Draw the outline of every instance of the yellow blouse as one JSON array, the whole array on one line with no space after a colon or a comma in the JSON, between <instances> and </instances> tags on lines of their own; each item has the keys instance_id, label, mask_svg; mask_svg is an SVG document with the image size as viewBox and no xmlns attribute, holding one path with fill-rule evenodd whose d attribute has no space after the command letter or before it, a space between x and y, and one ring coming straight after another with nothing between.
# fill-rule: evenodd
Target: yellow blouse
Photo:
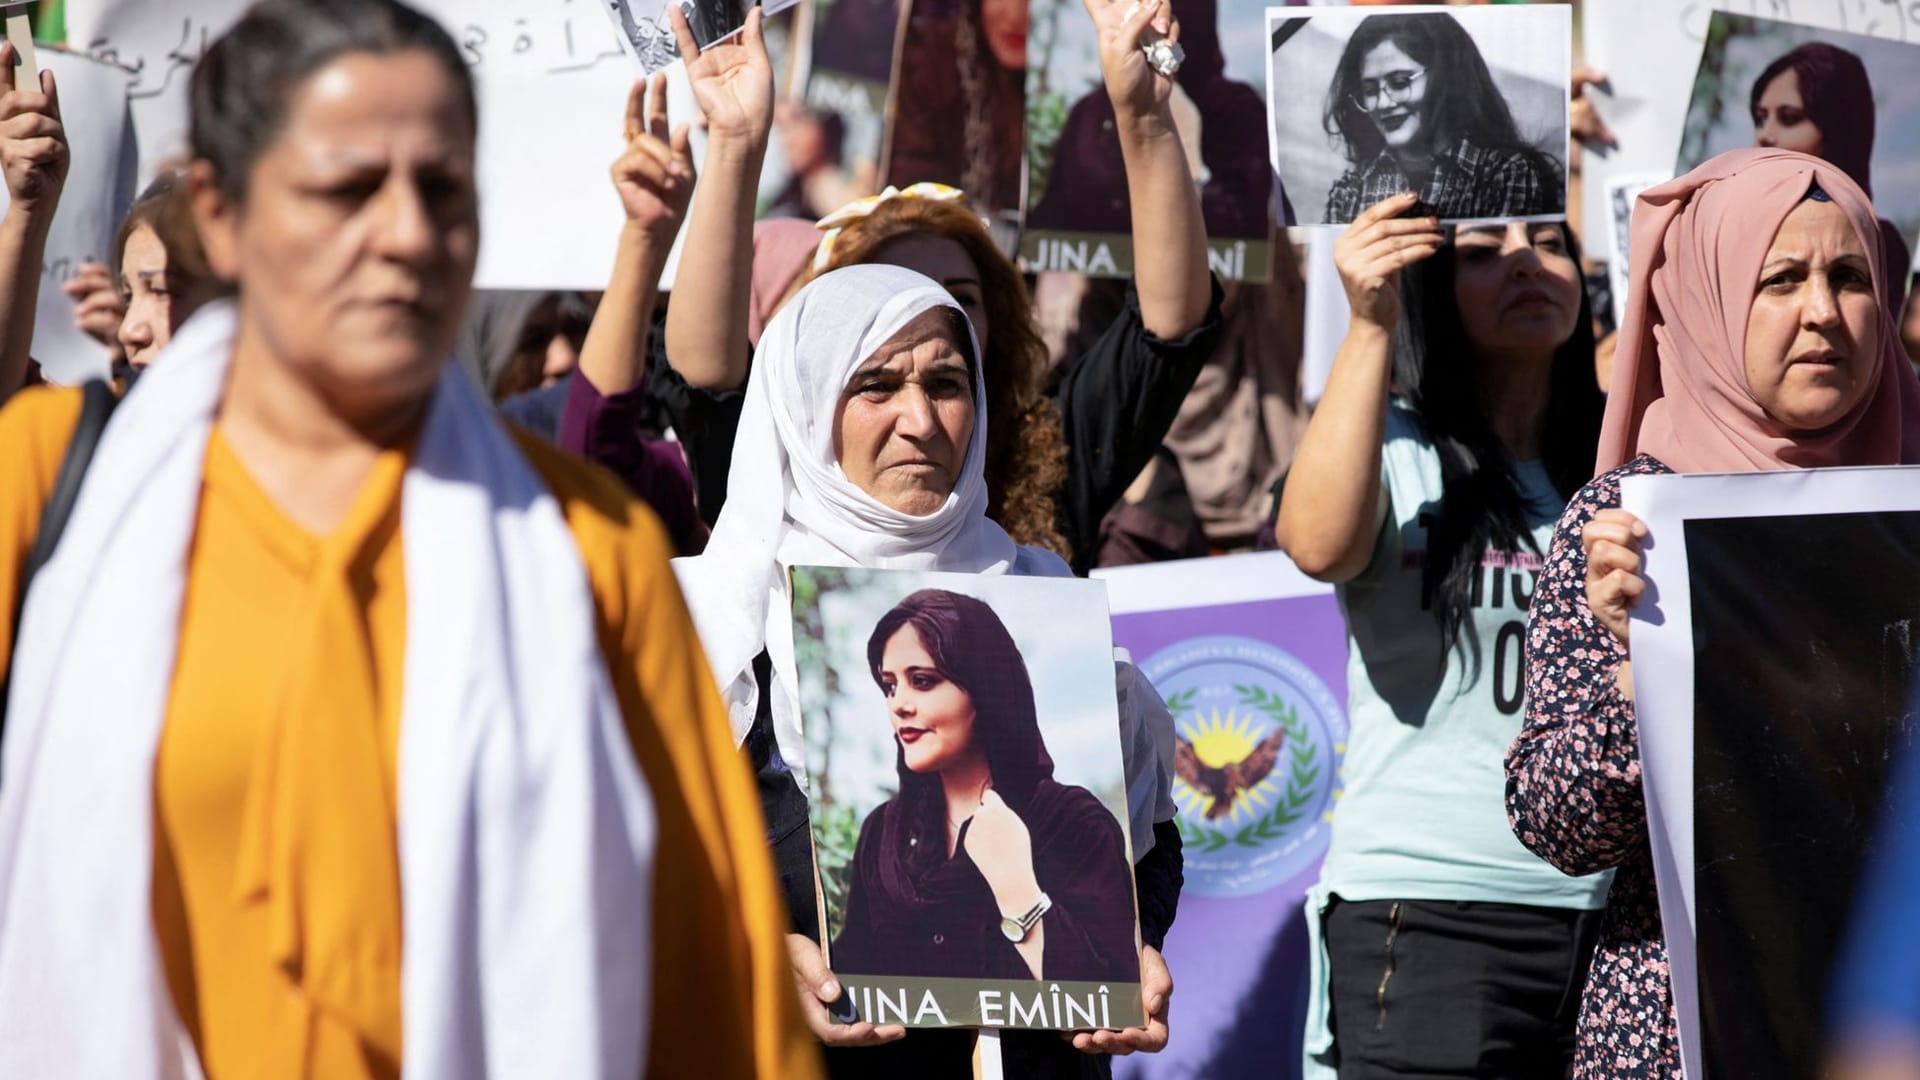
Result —
<instances>
[{"instance_id":1,"label":"yellow blouse","mask_svg":"<svg viewBox=\"0 0 1920 1080\"><path fill-rule=\"evenodd\" d=\"M285 789L314 813L347 815L384 838L394 834L406 598L399 506L406 451L384 453L339 529L316 538L283 516L216 430L210 442L189 565L173 686L156 765L153 912L169 985L209 1077L394 1077L402 1060L399 966L379 946L400 943L400 905L392 845L364 853L345 883L310 889L304 922L344 926L356 946L349 954L306 958L331 970L329 1005L317 1004L282 965L286 932L258 891L260 839L244 827L265 776L262 719L283 714L289 696L309 700L342 737L376 741L380 776L348 776L347 790ZM666 558L672 549L660 525L614 478L531 437L519 436L522 449L559 500L589 572L601 644L658 817L650 1076L817 1076L817 1052L800 1019L784 945L787 918L776 887L752 779L738 752ZM0 611L12 611L23 562L80 409L77 392L37 389L18 394L0 420ZM348 630L315 640L310 616L323 582L343 569L357 613ZM11 625L0 619L0 672L11 654ZM316 651L324 673L357 669L355 677L314 676Z\"/></svg>"}]
</instances>

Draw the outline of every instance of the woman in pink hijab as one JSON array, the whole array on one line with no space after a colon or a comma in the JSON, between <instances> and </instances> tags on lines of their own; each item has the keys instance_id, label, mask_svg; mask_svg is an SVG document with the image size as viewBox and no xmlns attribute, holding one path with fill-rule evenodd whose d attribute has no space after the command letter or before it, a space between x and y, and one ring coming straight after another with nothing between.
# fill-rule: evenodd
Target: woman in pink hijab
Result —
<instances>
[{"instance_id":1,"label":"woman in pink hijab","mask_svg":"<svg viewBox=\"0 0 1920 1080\"><path fill-rule=\"evenodd\" d=\"M1746 149L1715 157L1686 176L1643 193L1633 215L1631 287L1593 481L1574 497L1561 519L1528 615L1526 724L1506 759L1508 816L1521 843L1568 874L1616 871L1580 1014L1574 1077L1631 1080L1680 1077L1678 1039L1648 840L1627 640L1628 614L1646 587L1639 571L1644 525L1619 508L1620 478L1629 475L1904 464L1920 461L1920 387L1880 298L1880 233L1872 203L1841 170L1817 158L1778 149Z\"/></svg>"}]
</instances>

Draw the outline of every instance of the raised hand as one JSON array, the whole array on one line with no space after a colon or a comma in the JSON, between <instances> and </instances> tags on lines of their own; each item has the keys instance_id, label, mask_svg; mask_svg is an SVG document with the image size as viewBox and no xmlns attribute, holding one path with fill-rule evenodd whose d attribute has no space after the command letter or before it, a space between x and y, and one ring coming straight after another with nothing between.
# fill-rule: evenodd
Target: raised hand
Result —
<instances>
[{"instance_id":1,"label":"raised hand","mask_svg":"<svg viewBox=\"0 0 1920 1080\"><path fill-rule=\"evenodd\" d=\"M670 130L667 103L666 75L657 72L648 79L636 81L629 98L625 122L627 148L612 166L611 175L631 225L643 230L660 251L669 248L685 220L695 181L687 124Z\"/></svg>"},{"instance_id":2,"label":"raised hand","mask_svg":"<svg viewBox=\"0 0 1920 1080\"><path fill-rule=\"evenodd\" d=\"M1614 508L1599 510L1583 529L1582 544L1586 557L1585 585L1589 606L1597 620L1623 645L1628 643L1630 614L1644 593L1647 584L1641 573L1642 560L1640 549L1648 534L1645 524L1625 510Z\"/></svg>"},{"instance_id":3,"label":"raised hand","mask_svg":"<svg viewBox=\"0 0 1920 1080\"><path fill-rule=\"evenodd\" d=\"M57 203L69 170L71 156L61 120L57 87L51 70L42 70L38 87L16 87L16 52L10 43L0 46L0 162L10 200L10 213L50 215Z\"/></svg>"},{"instance_id":4,"label":"raised hand","mask_svg":"<svg viewBox=\"0 0 1920 1080\"><path fill-rule=\"evenodd\" d=\"M1038 901L1040 892L1033 866L1031 837L1027 826L996 792L989 789L984 793L979 810L974 814L965 838L964 849L988 883L1003 914L1021 914Z\"/></svg>"},{"instance_id":5,"label":"raised hand","mask_svg":"<svg viewBox=\"0 0 1920 1080\"><path fill-rule=\"evenodd\" d=\"M1334 252L1336 266L1348 297L1352 318L1391 331L1400 317L1399 271L1435 253L1446 239L1435 217L1404 218L1396 216L1414 205L1417 195L1405 193L1387 198L1360 213L1336 241Z\"/></svg>"},{"instance_id":6,"label":"raised hand","mask_svg":"<svg viewBox=\"0 0 1920 1080\"><path fill-rule=\"evenodd\" d=\"M709 135L723 139L742 139L764 144L770 132L774 109L773 72L761 31L762 9L757 5L749 10L742 33L701 50L682 11L676 3L669 6L673 31L696 99L704 115Z\"/></svg>"},{"instance_id":7,"label":"raised hand","mask_svg":"<svg viewBox=\"0 0 1920 1080\"><path fill-rule=\"evenodd\" d=\"M1175 81L1151 67L1142 49L1142 39L1150 27L1169 40L1178 42L1178 26L1168 0L1083 0L1098 30L1100 62L1106 86L1117 117L1124 121L1148 117L1167 107Z\"/></svg>"}]
</instances>

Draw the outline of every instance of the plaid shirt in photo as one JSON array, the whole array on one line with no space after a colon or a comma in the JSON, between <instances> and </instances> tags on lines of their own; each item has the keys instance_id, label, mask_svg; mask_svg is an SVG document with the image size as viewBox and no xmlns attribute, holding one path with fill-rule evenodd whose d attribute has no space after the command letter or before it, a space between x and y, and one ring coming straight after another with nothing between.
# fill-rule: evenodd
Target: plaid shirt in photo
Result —
<instances>
[{"instance_id":1,"label":"plaid shirt in photo","mask_svg":"<svg viewBox=\"0 0 1920 1080\"><path fill-rule=\"evenodd\" d=\"M1464 139L1449 152L1436 156L1433 173L1419 192L1424 210L1443 219L1468 219L1557 215L1565 212L1564 185L1557 164L1545 156L1517 150L1484 149ZM1383 199L1414 188L1391 154L1384 150L1363 169L1350 169L1330 188L1324 224L1344 224Z\"/></svg>"}]
</instances>

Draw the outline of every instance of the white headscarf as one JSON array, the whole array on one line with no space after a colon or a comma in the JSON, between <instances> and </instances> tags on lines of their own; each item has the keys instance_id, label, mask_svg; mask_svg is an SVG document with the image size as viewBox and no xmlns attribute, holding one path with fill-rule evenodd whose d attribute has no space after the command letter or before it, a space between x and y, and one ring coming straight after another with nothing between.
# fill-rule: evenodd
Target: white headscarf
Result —
<instances>
[{"instance_id":1,"label":"white headscarf","mask_svg":"<svg viewBox=\"0 0 1920 1080\"><path fill-rule=\"evenodd\" d=\"M808 565L1067 576L1066 564L1050 552L1017 546L986 514L988 492L984 475L986 400L977 358L972 379L976 417L960 478L943 506L928 516L913 516L884 505L848 480L833 453L833 430L843 390L860 366L913 319L936 307L961 308L940 285L916 272L889 265L855 265L820 276L803 289L766 325L749 379L729 476L728 500L703 555L674 563L739 742L752 726L759 693L751 664L764 648L773 660L773 724L782 756L797 771L803 768L788 592L788 568ZM969 333L973 357L980 351Z\"/></svg>"}]
</instances>

